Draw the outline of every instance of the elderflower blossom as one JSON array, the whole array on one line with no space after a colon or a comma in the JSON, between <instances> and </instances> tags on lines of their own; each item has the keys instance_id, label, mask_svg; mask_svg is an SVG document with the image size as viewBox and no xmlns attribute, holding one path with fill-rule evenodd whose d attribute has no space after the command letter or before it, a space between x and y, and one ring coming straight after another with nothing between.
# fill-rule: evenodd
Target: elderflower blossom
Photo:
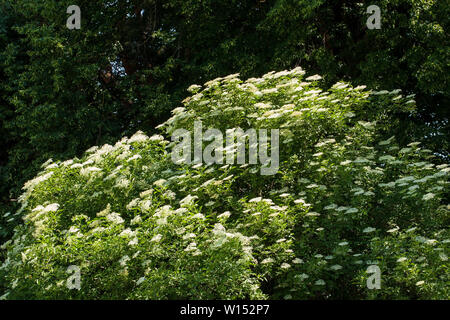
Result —
<instances>
[{"instance_id":1,"label":"elderflower blossom","mask_svg":"<svg viewBox=\"0 0 450 320\"><path fill-rule=\"evenodd\" d=\"M160 242L161 238L162 240L162 235L160 234L158 234L154 236L153 237L150 241L153 242Z\"/></svg>"},{"instance_id":2,"label":"elderflower blossom","mask_svg":"<svg viewBox=\"0 0 450 320\"><path fill-rule=\"evenodd\" d=\"M113 223L114 224L120 224L124 222L124 221L120 215L120 214L113 212L106 216L107 220Z\"/></svg>"}]
</instances>

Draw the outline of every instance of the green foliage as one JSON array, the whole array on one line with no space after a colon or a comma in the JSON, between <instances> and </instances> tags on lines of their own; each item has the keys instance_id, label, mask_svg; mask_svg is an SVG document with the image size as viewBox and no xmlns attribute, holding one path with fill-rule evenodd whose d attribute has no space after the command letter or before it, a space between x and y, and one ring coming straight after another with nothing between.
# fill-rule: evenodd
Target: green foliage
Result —
<instances>
[{"instance_id":1,"label":"green foliage","mask_svg":"<svg viewBox=\"0 0 450 320\"><path fill-rule=\"evenodd\" d=\"M415 117L403 118L393 133L405 140L423 139L428 146L448 158L448 115L449 81L448 2L435 0L385 0L365 2L316 0L218 1L183 0L77 1L82 13L81 31L66 29L67 7L73 3L68 0L0 0L0 68L1 78L0 117L3 140L0 168L2 201L17 197L24 182L36 174L38 165L50 157L61 159L80 155L89 145L109 143L140 130L151 132L155 126L168 118L169 111L179 105L189 84L236 72L248 77L301 65L316 73L322 74L329 85L341 79L364 84L375 90L402 88L405 93L417 93L418 113ZM366 7L371 4L379 5L382 12L382 29L369 31L365 24L367 18Z\"/></svg>"},{"instance_id":2,"label":"green foliage","mask_svg":"<svg viewBox=\"0 0 450 320\"><path fill-rule=\"evenodd\" d=\"M445 199L448 189L449 166L432 164L433 153L416 142L403 145L390 133L399 121L396 114L413 114L415 102L412 96L402 95L400 91L374 91L340 82L325 91L320 76L305 77L301 67L289 71L271 72L260 78L251 78L244 82L236 74L188 88L192 93L161 127L168 138L176 129L193 130L194 120L202 120L204 128L280 129L280 169L274 176L260 176L260 165L176 165L171 160L171 151L176 144L159 135L148 137L141 131L112 145L91 148L80 158L64 161L47 161L38 176L26 183L15 218L24 217L24 223L17 226L13 238L1 246L6 257L0 269L0 279L4 279L4 298L105 299L245 298L310 299L419 298L448 299L448 227L449 207ZM367 266L377 264L381 270L381 290L370 290L366 288ZM68 290L66 268L75 264L81 268L81 290Z\"/></svg>"}]
</instances>

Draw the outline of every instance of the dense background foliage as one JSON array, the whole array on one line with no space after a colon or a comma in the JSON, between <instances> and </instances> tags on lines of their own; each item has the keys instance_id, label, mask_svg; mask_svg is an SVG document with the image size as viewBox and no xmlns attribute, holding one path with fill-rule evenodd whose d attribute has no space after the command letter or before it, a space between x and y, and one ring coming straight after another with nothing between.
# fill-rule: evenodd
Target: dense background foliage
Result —
<instances>
[{"instance_id":1,"label":"dense background foliage","mask_svg":"<svg viewBox=\"0 0 450 320\"><path fill-rule=\"evenodd\" d=\"M16 228L14 237L1 247L7 251L7 257L0 270L6 288L4 298L176 299L185 298L201 299L266 298L286 299L387 298L421 298L448 299L448 220L450 211L443 198L448 191L450 167L446 164L435 166L431 161L435 156L418 142L400 145L395 136L387 136L391 127L398 125L393 114L414 112L414 97L401 95L400 90L372 92L340 82L323 92L318 86L321 76L304 77L304 70L297 68L241 81L236 74L208 82L203 89L196 85L189 88L193 92L161 127L169 135L178 128L193 130L193 121L201 119L205 128L216 128L224 132L228 128L280 128L280 169L275 175L263 176L259 174L260 165L201 164L177 165L171 161L171 151L176 143L165 140L162 135L147 136L140 132L115 144L89 148L82 158L65 161L47 161L39 175L25 184L25 191L20 198L21 208L15 215L24 217L25 223ZM382 270L381 290L366 289L367 267L375 264ZM68 290L66 269L70 264L81 267L82 283L80 290Z\"/></svg>"},{"instance_id":2,"label":"dense background foliage","mask_svg":"<svg viewBox=\"0 0 450 320\"><path fill-rule=\"evenodd\" d=\"M398 88L417 94L418 114L412 118L402 119L399 137L420 136L434 150L448 157L448 134L449 56L448 26L450 11L448 1L410 0L357 2L353 1L296 1L292 0L264 1L137 1L76 1L82 10L82 29L77 31L66 29L66 9L74 1L36 0L0 0L0 75L2 79L0 91L1 151L0 172L2 201L5 205L17 197L24 182L35 174L39 165L50 157L61 159L79 154L90 145L113 141L138 129L151 132L156 124L167 118L168 111L178 106L189 84L237 72L246 77L300 65L315 73L323 75L328 85L342 79L365 84L372 88L392 90ZM366 9L369 4L378 4L382 11L382 29L369 31L365 24L367 18Z\"/></svg>"},{"instance_id":3,"label":"dense background foliage","mask_svg":"<svg viewBox=\"0 0 450 320\"><path fill-rule=\"evenodd\" d=\"M0 242L8 240L19 220L11 217L21 207L17 200L24 182L36 175L41 164L51 157L56 161L83 155L84 150L93 145L112 143L139 130L152 134L155 126L164 121L186 96L186 88L193 83L201 83L219 76L239 72L243 78L261 75L269 71L302 66L312 74L319 73L324 79L318 84L324 91L339 80L365 85L374 90L392 90L400 88L405 95L415 94L416 113L392 112L392 125L385 129L403 145L418 139L437 156L430 162L438 165L448 161L448 121L450 58L448 31L450 8L448 1L436 0L378 0L374 1L288 0L217 1L187 0L180 1L138 0L97 1L81 0L0 0L0 172ZM366 8L374 3L381 8L382 26L380 30L368 30L366 26ZM67 7L73 4L80 6L82 15L81 31L66 29Z\"/></svg>"}]
</instances>

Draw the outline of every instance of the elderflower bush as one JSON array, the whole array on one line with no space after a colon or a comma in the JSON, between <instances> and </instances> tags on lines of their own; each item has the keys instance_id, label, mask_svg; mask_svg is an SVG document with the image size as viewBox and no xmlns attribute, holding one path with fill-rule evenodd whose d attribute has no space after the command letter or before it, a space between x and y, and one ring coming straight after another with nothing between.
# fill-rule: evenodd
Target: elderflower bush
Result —
<instances>
[{"instance_id":1,"label":"elderflower bush","mask_svg":"<svg viewBox=\"0 0 450 320\"><path fill-rule=\"evenodd\" d=\"M305 77L301 67L242 81L236 74L210 81L203 86L193 85L189 89L192 93L160 128L165 136L148 137L141 131L114 144L89 149L82 159L45 163L42 172L24 186L21 209L15 215L23 217L24 223L16 228L14 238L1 246L6 256L0 269L6 290L2 297L7 299L30 298L200 299L204 298L297 299L448 298L448 205L445 201L448 184L449 166L434 164L432 151L421 148L419 141L399 146L395 136L389 135L393 112L413 112L413 96L402 96L399 91L374 92L340 82L326 91L320 88L321 76ZM201 164L187 165L174 164L169 155L175 143L170 142L171 133L180 128L192 131L195 120L202 120L204 128L230 129L235 128L280 129L280 168L274 176L260 176L260 165ZM366 287L367 267L374 264L381 268L381 290L370 290ZM68 265L80 266L81 290L70 290L65 285Z\"/></svg>"}]
</instances>

